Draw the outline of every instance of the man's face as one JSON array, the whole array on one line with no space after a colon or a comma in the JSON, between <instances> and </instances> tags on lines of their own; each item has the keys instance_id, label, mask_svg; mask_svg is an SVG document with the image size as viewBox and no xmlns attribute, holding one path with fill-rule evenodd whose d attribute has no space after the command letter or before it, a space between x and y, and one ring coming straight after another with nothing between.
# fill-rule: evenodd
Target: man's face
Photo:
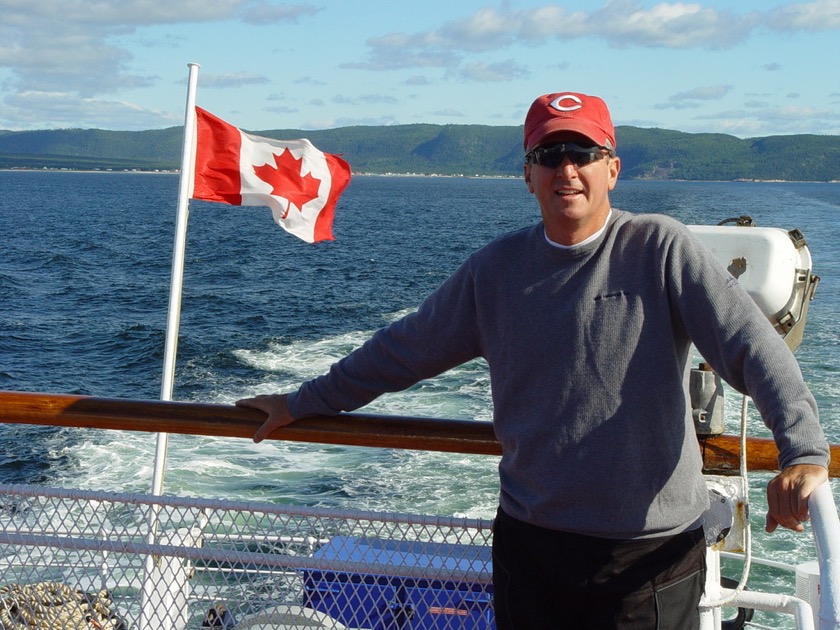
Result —
<instances>
[{"instance_id":1,"label":"man's face","mask_svg":"<svg viewBox=\"0 0 840 630\"><path fill-rule=\"evenodd\" d=\"M620 158L607 156L582 166L577 166L567 157L555 168L539 164L526 163L524 173L526 184L539 203L547 235L552 240L561 244L570 245L580 242L595 233L603 226L610 211L609 192L616 184L620 168ZM551 136L542 142L541 147L567 142L585 146L593 146L593 142L580 134L561 133Z\"/></svg>"}]
</instances>

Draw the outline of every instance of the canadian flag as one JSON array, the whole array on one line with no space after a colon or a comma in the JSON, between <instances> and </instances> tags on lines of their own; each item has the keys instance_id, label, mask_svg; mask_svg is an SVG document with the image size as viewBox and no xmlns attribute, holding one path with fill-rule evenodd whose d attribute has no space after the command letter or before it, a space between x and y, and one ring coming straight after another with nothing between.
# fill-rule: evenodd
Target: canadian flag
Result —
<instances>
[{"instance_id":1,"label":"canadian flag","mask_svg":"<svg viewBox=\"0 0 840 630\"><path fill-rule=\"evenodd\" d=\"M248 134L196 106L197 134L194 184L191 198L245 206L269 206L276 222L287 231L310 243L333 239L332 224L336 202L351 179L351 167L340 157L320 151L307 140L278 140Z\"/></svg>"}]
</instances>

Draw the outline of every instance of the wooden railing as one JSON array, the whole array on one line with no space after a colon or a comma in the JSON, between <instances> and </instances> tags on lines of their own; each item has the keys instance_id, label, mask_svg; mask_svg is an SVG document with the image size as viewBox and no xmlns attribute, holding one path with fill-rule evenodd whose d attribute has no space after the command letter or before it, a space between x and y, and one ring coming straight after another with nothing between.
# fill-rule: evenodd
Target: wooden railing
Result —
<instances>
[{"instance_id":1,"label":"wooden railing","mask_svg":"<svg viewBox=\"0 0 840 630\"><path fill-rule=\"evenodd\" d=\"M8 423L200 435L221 437L250 438L266 416L258 410L225 405L105 398L61 394L0 391L0 422ZM301 442L492 455L501 455L501 449L490 422L373 415L353 413L305 418L273 432L268 439ZM705 472L715 474L736 474L739 469L740 439L736 436L722 435L699 440ZM749 438L747 447L748 469L755 471L777 471L777 449L771 439ZM840 477L840 446L832 444L832 461L829 470L830 477Z\"/></svg>"}]
</instances>

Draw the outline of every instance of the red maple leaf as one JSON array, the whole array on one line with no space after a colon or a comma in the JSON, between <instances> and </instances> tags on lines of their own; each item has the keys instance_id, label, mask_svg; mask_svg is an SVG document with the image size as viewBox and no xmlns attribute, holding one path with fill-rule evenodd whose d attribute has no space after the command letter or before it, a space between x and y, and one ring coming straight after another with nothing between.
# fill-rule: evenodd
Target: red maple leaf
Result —
<instances>
[{"instance_id":1,"label":"red maple leaf","mask_svg":"<svg viewBox=\"0 0 840 630\"><path fill-rule=\"evenodd\" d=\"M269 164L253 167L256 174L260 179L273 186L271 194L282 197L288 200L289 204L282 218L286 218L292 204L299 210L307 203L317 198L321 180L314 177L309 172L306 176L301 175L302 159L296 159L286 147L280 155L274 154L274 159L276 167Z\"/></svg>"}]
</instances>

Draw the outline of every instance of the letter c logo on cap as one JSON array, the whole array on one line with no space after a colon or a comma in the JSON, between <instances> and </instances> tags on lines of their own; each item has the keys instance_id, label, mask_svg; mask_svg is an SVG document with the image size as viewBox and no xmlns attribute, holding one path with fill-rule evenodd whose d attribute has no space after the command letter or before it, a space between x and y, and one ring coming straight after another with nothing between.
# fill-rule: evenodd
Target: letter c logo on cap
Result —
<instances>
[{"instance_id":1,"label":"letter c logo on cap","mask_svg":"<svg viewBox=\"0 0 840 630\"><path fill-rule=\"evenodd\" d=\"M582 102L580 98L571 94L567 94L559 96L550 102L549 106L560 112L567 112L574 111L582 107ZM565 101L570 101L574 104L566 105L561 105Z\"/></svg>"}]
</instances>

